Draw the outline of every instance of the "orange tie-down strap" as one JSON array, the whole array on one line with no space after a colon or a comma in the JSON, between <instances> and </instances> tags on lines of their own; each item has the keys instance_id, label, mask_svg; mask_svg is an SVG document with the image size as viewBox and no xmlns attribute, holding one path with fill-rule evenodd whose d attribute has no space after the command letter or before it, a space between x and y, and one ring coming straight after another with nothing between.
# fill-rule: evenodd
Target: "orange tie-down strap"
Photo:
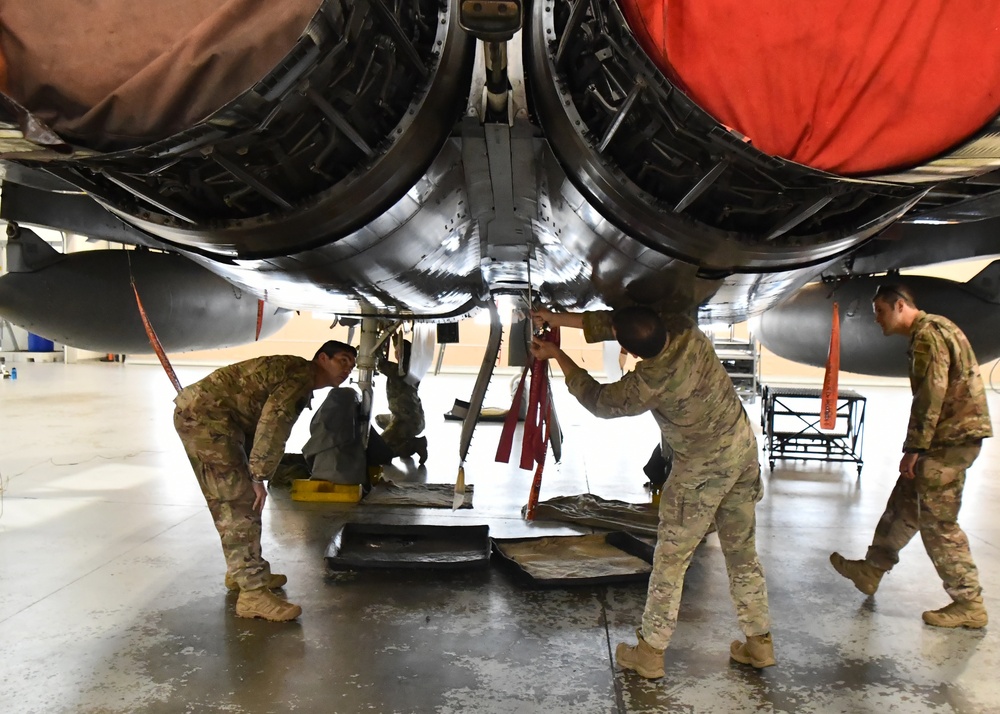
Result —
<instances>
[{"instance_id":1,"label":"orange tie-down strap","mask_svg":"<svg viewBox=\"0 0 1000 714\"><path fill-rule=\"evenodd\" d=\"M264 307L265 303L263 299L258 299L257 310L257 315L255 337L255 342L260 340L259 339L261 331L264 312Z\"/></svg>"},{"instance_id":2,"label":"orange tie-down strap","mask_svg":"<svg viewBox=\"0 0 1000 714\"><path fill-rule=\"evenodd\" d=\"M546 360L533 359L530 366L526 366L506 417L497 450L496 462L509 463L513 440L522 401L525 381L530 370L531 380L522 437L521 457L519 467L525 470L535 469L526 512L526 518L532 520L540 489L542 472L550 436L550 420L551 412L548 365ZM559 328L554 328L540 338L559 345Z\"/></svg>"},{"instance_id":3,"label":"orange tie-down strap","mask_svg":"<svg viewBox=\"0 0 1000 714\"><path fill-rule=\"evenodd\" d=\"M182 386L149 320L140 298L134 278L130 276L131 284L136 300L139 313L151 345L156 355L164 369L168 377L178 393L182 390Z\"/></svg>"},{"instance_id":4,"label":"orange tie-down strap","mask_svg":"<svg viewBox=\"0 0 1000 714\"><path fill-rule=\"evenodd\" d=\"M820 428L825 429L834 429L836 425L838 401L840 353L840 328L838 304L834 301L833 306L830 346L825 370L821 401Z\"/></svg>"}]
</instances>

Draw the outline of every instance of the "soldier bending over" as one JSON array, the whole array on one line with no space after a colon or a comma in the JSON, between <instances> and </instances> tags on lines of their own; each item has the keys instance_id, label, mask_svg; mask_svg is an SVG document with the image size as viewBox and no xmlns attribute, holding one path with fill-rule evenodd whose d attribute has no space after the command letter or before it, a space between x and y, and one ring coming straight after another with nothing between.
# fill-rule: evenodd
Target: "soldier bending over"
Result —
<instances>
[{"instance_id":1,"label":"soldier bending over","mask_svg":"<svg viewBox=\"0 0 1000 714\"><path fill-rule=\"evenodd\" d=\"M328 340L311 360L289 355L259 357L224 367L182 390L175 400L174 424L197 477L220 536L227 567L226 586L240 591L236 606L236 615L278 621L293 620L302 609L270 592L288 582L286 576L272 572L261 551L261 516L267 493L264 483L275 471L295 421L310 402L313 390L338 386L347 379L356 364L356 349L344 343Z\"/></svg>"},{"instance_id":2,"label":"soldier bending over","mask_svg":"<svg viewBox=\"0 0 1000 714\"><path fill-rule=\"evenodd\" d=\"M673 449L672 471L661 492L658 533L644 613L636 645L618 644L615 654L617 664L650 679L665 676L663 655L676 626L684 576L696 548L715 521L729 576L731 594L746 641L732 641L730 651L732 660L758 668L774 665L766 584L755 546L755 506L762 493L756 438L739 396L709 341L692 319L681 315L660 315L647 307L631 307L612 312L554 313L546 309L532 311L535 324L582 328L588 342L614 339L640 360L635 369L614 383L601 385L553 343L534 338L531 350L536 359L555 358L563 371L569 391L593 414L606 419L651 411L660 428L664 447Z\"/></svg>"}]
</instances>

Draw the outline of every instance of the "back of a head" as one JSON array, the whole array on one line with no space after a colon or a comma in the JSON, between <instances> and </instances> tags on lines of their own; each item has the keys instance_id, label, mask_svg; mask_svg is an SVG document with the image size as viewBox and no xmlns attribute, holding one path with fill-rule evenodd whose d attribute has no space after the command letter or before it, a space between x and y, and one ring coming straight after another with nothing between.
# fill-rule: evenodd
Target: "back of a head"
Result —
<instances>
[{"instance_id":1,"label":"back of a head","mask_svg":"<svg viewBox=\"0 0 1000 714\"><path fill-rule=\"evenodd\" d=\"M314 356L314 360L318 358L320 354L325 354L327 357L332 358L341 353L346 352L352 355L356 360L357 356L357 349L346 343L334 340L329 340L322 345L317 351Z\"/></svg>"},{"instance_id":2,"label":"back of a head","mask_svg":"<svg viewBox=\"0 0 1000 714\"><path fill-rule=\"evenodd\" d=\"M913 293L907 286L896 283L879 284L872 300L879 300L890 306L895 305L898 300L902 299L907 306L916 309L917 307Z\"/></svg>"},{"instance_id":3,"label":"back of a head","mask_svg":"<svg viewBox=\"0 0 1000 714\"><path fill-rule=\"evenodd\" d=\"M647 307L639 306L634 306L615 310L612 315L612 322L618 342L628 351L641 358L653 358L665 347L667 340L667 329L659 314Z\"/></svg>"}]
</instances>

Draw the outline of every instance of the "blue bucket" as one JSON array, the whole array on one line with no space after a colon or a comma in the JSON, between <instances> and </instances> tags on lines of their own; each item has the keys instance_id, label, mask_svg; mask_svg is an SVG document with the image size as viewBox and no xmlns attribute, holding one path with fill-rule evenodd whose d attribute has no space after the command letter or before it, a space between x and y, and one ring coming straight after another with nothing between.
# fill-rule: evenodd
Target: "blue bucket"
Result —
<instances>
[{"instance_id":1,"label":"blue bucket","mask_svg":"<svg viewBox=\"0 0 1000 714\"><path fill-rule=\"evenodd\" d=\"M47 339L29 332L28 335L28 351L33 352L50 352L54 351L54 345L53 341Z\"/></svg>"}]
</instances>

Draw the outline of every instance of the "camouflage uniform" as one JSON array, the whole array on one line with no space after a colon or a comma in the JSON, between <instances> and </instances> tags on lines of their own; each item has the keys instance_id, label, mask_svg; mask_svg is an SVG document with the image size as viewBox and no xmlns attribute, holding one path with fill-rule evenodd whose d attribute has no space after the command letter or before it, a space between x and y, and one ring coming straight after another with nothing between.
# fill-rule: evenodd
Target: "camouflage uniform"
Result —
<instances>
[{"instance_id":1,"label":"camouflage uniform","mask_svg":"<svg viewBox=\"0 0 1000 714\"><path fill-rule=\"evenodd\" d=\"M379 370L387 379L386 392L391 417L381 436L398 457L410 456L417 452L419 441L417 437L425 429L425 419L421 401L418 394L419 382L415 385L406 380L405 376L399 374L399 364L383 358L379 362Z\"/></svg>"},{"instance_id":2,"label":"camouflage uniform","mask_svg":"<svg viewBox=\"0 0 1000 714\"><path fill-rule=\"evenodd\" d=\"M979 454L982 439L993 435L983 384L975 355L966 337L956 325L945 318L920 311L912 326L910 340L910 379L913 399L903 452L919 453L914 479L899 477L875 532L865 560L881 570L889 570L899 561L898 553L919 530L926 549L949 595L956 601L968 601L982 594L977 569L972 558L967 538L957 521L967 469Z\"/></svg>"},{"instance_id":3,"label":"camouflage uniform","mask_svg":"<svg viewBox=\"0 0 1000 714\"><path fill-rule=\"evenodd\" d=\"M174 423L196 475L220 536L228 572L243 591L265 587L270 580L270 566L261 553L261 514L253 511L254 493L250 479L263 480L273 474L283 454L284 445L297 418L310 401L314 382L313 366L309 360L294 356L271 356L251 359L219 369L200 381L182 390L175 400Z\"/></svg>"},{"instance_id":4,"label":"camouflage uniform","mask_svg":"<svg viewBox=\"0 0 1000 714\"><path fill-rule=\"evenodd\" d=\"M580 367L566 374L567 389L591 412L601 418L636 415L650 410L661 430L664 453L673 448L673 467L660 498L658 534L642 625L642 636L653 648L665 649L675 629L685 573L696 548L715 521L726 563L732 597L742 631L748 636L763 635L771 630L764 573L755 548L755 505L762 495L756 438L741 401L708 339L691 319L681 315L664 315L670 342L656 357L641 360L632 371L613 384L601 385ZM584 312L584 334L588 342L613 339L609 312Z\"/></svg>"}]
</instances>

